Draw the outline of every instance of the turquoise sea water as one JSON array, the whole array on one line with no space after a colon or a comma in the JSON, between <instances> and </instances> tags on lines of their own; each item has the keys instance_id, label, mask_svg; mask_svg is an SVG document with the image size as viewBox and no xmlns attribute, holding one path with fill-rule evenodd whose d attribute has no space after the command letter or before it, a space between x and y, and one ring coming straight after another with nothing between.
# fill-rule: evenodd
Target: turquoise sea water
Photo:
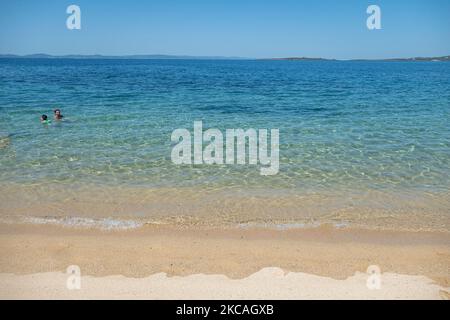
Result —
<instances>
[{"instance_id":1,"label":"turquoise sea water","mask_svg":"<svg viewBox=\"0 0 450 320\"><path fill-rule=\"evenodd\" d=\"M66 187L77 184L147 188L176 188L193 187L208 190L264 190L272 192L282 190L296 194L338 192L348 195L366 190L405 195L439 195L440 201L448 199L450 187L450 64L441 62L271 61L129 60L0 59L0 184L36 186L50 184ZM202 120L204 128L256 128L278 128L280 132L280 173L274 176L260 176L258 166L179 166L171 162L171 132L177 128L193 129L193 120ZM52 117L54 107L61 108L66 121L45 126L38 119L43 112ZM440 213L450 215L443 206Z\"/></svg>"}]
</instances>

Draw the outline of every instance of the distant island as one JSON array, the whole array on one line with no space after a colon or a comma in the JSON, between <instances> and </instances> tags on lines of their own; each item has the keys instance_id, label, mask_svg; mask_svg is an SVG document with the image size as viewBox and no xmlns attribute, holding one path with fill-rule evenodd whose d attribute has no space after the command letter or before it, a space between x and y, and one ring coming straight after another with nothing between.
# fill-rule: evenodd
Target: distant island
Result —
<instances>
[{"instance_id":1,"label":"distant island","mask_svg":"<svg viewBox=\"0 0 450 320\"><path fill-rule=\"evenodd\" d=\"M194 60L238 60L279 61L395 61L442 61L446 62L450 61L450 55L435 57L423 57L401 58L375 59L350 59L344 60L315 57L293 57L271 58L253 58L237 57L215 56L199 56L177 55L164 55L160 54L140 55L122 55L118 56L110 55L79 55L75 54L69 55L52 55L39 53L39 54L20 55L8 54L0 54L0 59L10 58L11 59L15 58L20 59L112 59L159 60L165 59Z\"/></svg>"},{"instance_id":2,"label":"distant island","mask_svg":"<svg viewBox=\"0 0 450 320\"><path fill-rule=\"evenodd\" d=\"M383 59L386 61L448 61L446 62L450 61L450 56L442 56L440 57L420 57L401 59L402 58L394 59Z\"/></svg>"},{"instance_id":3,"label":"distant island","mask_svg":"<svg viewBox=\"0 0 450 320\"><path fill-rule=\"evenodd\" d=\"M283 58L267 58L257 59L260 60L276 60L293 61L336 61L336 59L317 58L303 57L287 57Z\"/></svg>"},{"instance_id":4,"label":"distant island","mask_svg":"<svg viewBox=\"0 0 450 320\"><path fill-rule=\"evenodd\" d=\"M402 58L398 58L378 59L349 59L343 61L443 61L447 62L450 61L450 55L446 56L434 57L422 57ZM283 58L269 58L257 59L260 60L272 60L293 61L340 61L336 59L316 58L304 57L287 57Z\"/></svg>"},{"instance_id":5,"label":"distant island","mask_svg":"<svg viewBox=\"0 0 450 320\"><path fill-rule=\"evenodd\" d=\"M153 60L164 59L182 59L205 60L240 60L247 59L249 58L235 57L209 56L198 56L176 55L148 54L150 55L101 55L97 54L93 55L80 55L76 54L66 55L52 55L40 53L38 54L21 55L9 54L0 54L0 58L13 58L36 59L137 59L135 60L142 59L148 60L153 59Z\"/></svg>"}]
</instances>

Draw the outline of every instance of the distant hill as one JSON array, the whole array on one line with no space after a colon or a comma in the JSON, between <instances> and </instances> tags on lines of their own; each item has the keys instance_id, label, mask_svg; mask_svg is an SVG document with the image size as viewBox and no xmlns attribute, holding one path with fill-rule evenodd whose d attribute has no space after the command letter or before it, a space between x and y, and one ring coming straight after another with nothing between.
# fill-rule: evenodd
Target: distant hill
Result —
<instances>
[{"instance_id":1,"label":"distant hill","mask_svg":"<svg viewBox=\"0 0 450 320\"><path fill-rule=\"evenodd\" d=\"M356 59L344 60L347 61L450 61L450 56L441 56L439 57L424 57L402 58L379 59ZM275 60L296 61L338 61L335 59L318 58L302 57L287 57L283 58L275 58L257 59L260 60Z\"/></svg>"},{"instance_id":2,"label":"distant hill","mask_svg":"<svg viewBox=\"0 0 450 320\"><path fill-rule=\"evenodd\" d=\"M335 59L316 58L304 57L288 57L284 58L271 58L257 59L260 60L279 60L296 61L335 61Z\"/></svg>"},{"instance_id":3,"label":"distant hill","mask_svg":"<svg viewBox=\"0 0 450 320\"><path fill-rule=\"evenodd\" d=\"M239 57L209 56L198 56L176 55L163 55L159 54L143 55L123 55L119 56L99 55L52 55L40 53L36 54L24 55L4 54L0 54L0 58L9 58L42 59L137 59L146 59L150 60L165 59L180 59L203 60L268 60L275 61L279 60L284 61L338 61L337 59L333 59L309 57L293 57L271 58L265 58L259 59ZM395 58L383 59L356 59L344 60L347 61L446 61L446 62L450 61L450 56L430 57Z\"/></svg>"},{"instance_id":4,"label":"distant hill","mask_svg":"<svg viewBox=\"0 0 450 320\"><path fill-rule=\"evenodd\" d=\"M384 59L384 61L450 61L450 56L442 56L438 57L419 57L409 58L401 59L403 58L393 59Z\"/></svg>"},{"instance_id":5,"label":"distant hill","mask_svg":"<svg viewBox=\"0 0 450 320\"><path fill-rule=\"evenodd\" d=\"M247 58L237 57L208 56L188 56L166 55L155 54L149 55L126 55L120 56L98 55L51 55L39 53L39 54L22 55L4 54L0 54L0 58L14 58L37 59L185 59L208 60L241 60Z\"/></svg>"}]
</instances>

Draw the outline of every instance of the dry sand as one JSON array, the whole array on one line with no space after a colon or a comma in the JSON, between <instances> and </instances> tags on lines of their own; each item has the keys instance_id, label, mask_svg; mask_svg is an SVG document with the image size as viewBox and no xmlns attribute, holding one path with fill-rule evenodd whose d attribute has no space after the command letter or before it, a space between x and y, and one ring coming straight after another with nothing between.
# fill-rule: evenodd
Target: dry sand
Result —
<instances>
[{"instance_id":1,"label":"dry sand","mask_svg":"<svg viewBox=\"0 0 450 320\"><path fill-rule=\"evenodd\" d=\"M447 298L450 284L450 237L448 233L374 231L325 227L309 229L276 230L260 229L183 229L172 226L147 226L131 231L102 231L94 229L78 229L55 226L44 226L0 224L0 298L144 298L174 299L219 298L244 298L301 299L305 298L368 299L422 298L427 299ZM64 273L68 265L79 265L82 275L81 290L68 290L65 284L68 276ZM365 284L369 276L366 271L370 265L377 265L381 271L381 290L369 290Z\"/></svg>"},{"instance_id":2,"label":"dry sand","mask_svg":"<svg viewBox=\"0 0 450 320\"><path fill-rule=\"evenodd\" d=\"M128 278L121 276L111 276L103 277L81 276L79 289L68 289L66 283L69 277L67 274L54 272L25 275L0 274L0 282L2 289L0 293L0 299L180 299L448 299L448 292L426 277L402 275L390 273L384 273L380 275L380 287L367 287L368 273L358 273L344 280L339 280L302 273L286 273L280 268L266 268L244 279L234 280L222 275L208 275L200 274L183 277L175 276L170 278L164 273L160 273L144 278Z\"/></svg>"}]
</instances>

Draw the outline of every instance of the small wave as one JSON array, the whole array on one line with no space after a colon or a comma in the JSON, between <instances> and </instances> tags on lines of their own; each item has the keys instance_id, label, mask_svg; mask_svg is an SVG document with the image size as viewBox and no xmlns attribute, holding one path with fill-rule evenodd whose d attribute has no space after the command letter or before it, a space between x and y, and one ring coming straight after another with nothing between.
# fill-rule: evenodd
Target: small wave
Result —
<instances>
[{"instance_id":1,"label":"small wave","mask_svg":"<svg viewBox=\"0 0 450 320\"><path fill-rule=\"evenodd\" d=\"M322 223L314 222L312 223L241 223L237 226L244 229L251 228L265 228L278 230L301 229L317 228L329 223ZM333 223L331 224L335 229L345 228L349 226L349 224L344 222L339 223Z\"/></svg>"},{"instance_id":2,"label":"small wave","mask_svg":"<svg viewBox=\"0 0 450 320\"><path fill-rule=\"evenodd\" d=\"M23 223L43 225L47 224L52 225L56 225L66 227L95 228L105 230L122 230L135 229L143 226L143 223L137 221L131 220L122 220L109 218L95 219L91 218L75 217L21 217L18 219L3 220L2 222L11 223Z\"/></svg>"}]
</instances>

